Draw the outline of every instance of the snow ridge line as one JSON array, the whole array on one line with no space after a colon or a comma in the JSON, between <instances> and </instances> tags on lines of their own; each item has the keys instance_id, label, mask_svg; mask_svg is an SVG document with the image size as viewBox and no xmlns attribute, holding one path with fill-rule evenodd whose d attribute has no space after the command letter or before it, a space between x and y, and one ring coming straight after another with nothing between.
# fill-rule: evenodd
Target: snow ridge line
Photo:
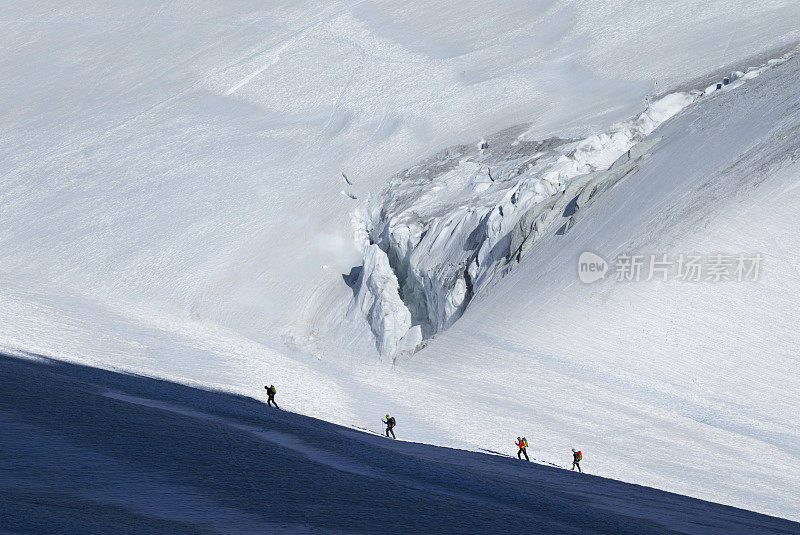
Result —
<instances>
[{"instance_id":1,"label":"snow ridge line","mask_svg":"<svg viewBox=\"0 0 800 535\"><path fill-rule=\"evenodd\" d=\"M382 194L378 206L367 200L352 213L353 236L362 252L363 262L347 315L351 319L366 319L374 336L379 354L396 362L422 348L427 341L459 319L473 298L505 275L525 256L539 239L561 222L558 231L565 234L574 225L577 212L589 205L596 196L626 176L642 162L659 139L647 137L668 119L712 93L732 90L794 56L798 48L747 71L736 71L703 89L673 92L647 104L645 110L629 121L612 125L608 131L579 140L562 139L528 140L527 126L512 127L481 140L478 144L452 147L396 175Z\"/></svg>"}]
</instances>

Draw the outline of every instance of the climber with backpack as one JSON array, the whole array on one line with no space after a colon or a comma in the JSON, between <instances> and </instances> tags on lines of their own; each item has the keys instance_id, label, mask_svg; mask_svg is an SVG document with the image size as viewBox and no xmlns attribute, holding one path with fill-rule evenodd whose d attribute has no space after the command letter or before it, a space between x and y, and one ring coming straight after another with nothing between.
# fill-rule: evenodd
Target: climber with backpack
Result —
<instances>
[{"instance_id":1,"label":"climber with backpack","mask_svg":"<svg viewBox=\"0 0 800 535\"><path fill-rule=\"evenodd\" d=\"M526 452L526 450L528 443L525 437L517 437L517 441L516 445L517 445L519 449L517 455L521 461L521 455L525 455L526 461L530 460Z\"/></svg>"},{"instance_id":2,"label":"climber with backpack","mask_svg":"<svg viewBox=\"0 0 800 535\"><path fill-rule=\"evenodd\" d=\"M276 389L273 384L272 385L268 386L263 387L267 390L268 396L268 406L271 406L271 404L274 404L275 408L279 408L274 398L276 393Z\"/></svg>"},{"instance_id":3,"label":"climber with backpack","mask_svg":"<svg viewBox=\"0 0 800 535\"><path fill-rule=\"evenodd\" d=\"M396 424L396 419L388 414L387 413L385 422L382 420L383 423L386 424L386 436L387 438L391 432L392 438L397 439L394 433L393 428Z\"/></svg>"},{"instance_id":4,"label":"climber with backpack","mask_svg":"<svg viewBox=\"0 0 800 535\"><path fill-rule=\"evenodd\" d=\"M582 460L582 452L573 448L572 450L573 454L573 462L571 470L573 470L577 467L579 472L582 472L579 462Z\"/></svg>"}]
</instances>

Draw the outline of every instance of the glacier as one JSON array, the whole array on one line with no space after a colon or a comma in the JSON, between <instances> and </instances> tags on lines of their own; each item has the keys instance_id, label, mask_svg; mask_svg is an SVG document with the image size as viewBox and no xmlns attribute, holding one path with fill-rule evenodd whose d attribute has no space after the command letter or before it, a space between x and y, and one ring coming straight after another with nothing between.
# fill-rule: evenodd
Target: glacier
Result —
<instances>
[{"instance_id":1,"label":"glacier","mask_svg":"<svg viewBox=\"0 0 800 535\"><path fill-rule=\"evenodd\" d=\"M398 318L394 321L369 313L367 318L376 336L379 352L396 357L396 347L385 345L385 338L398 339L406 333L395 328L398 323L420 329L426 339L447 328L462 315L470 300L492 283L497 275L506 273L567 209L574 216L601 189L607 188L633 170L657 139L644 139L660 125L707 94L720 90L730 91L789 59L796 51L791 51L762 65L729 74L721 81L703 89L670 93L651 102L644 111L631 120L613 125L608 132L575 141L560 139L535 140L527 139L528 127L522 125L481 140L473 146L455 146L395 176L381 196L380 205L371 209L368 203L356 210L354 220L364 226L356 235L365 251L364 277L370 277L375 255L383 251L396 276L383 290L401 299L406 305L391 308ZM572 218L564 226L565 232L572 224ZM359 293L353 301L364 300Z\"/></svg>"}]
</instances>

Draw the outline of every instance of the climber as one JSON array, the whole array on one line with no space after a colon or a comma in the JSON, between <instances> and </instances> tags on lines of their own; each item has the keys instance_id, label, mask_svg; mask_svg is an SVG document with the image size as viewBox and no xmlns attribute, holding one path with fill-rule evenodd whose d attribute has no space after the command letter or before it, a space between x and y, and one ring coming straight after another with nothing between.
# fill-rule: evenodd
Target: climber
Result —
<instances>
[{"instance_id":1,"label":"climber","mask_svg":"<svg viewBox=\"0 0 800 535\"><path fill-rule=\"evenodd\" d=\"M276 389L273 384L272 385L268 386L263 387L267 390L268 396L268 406L271 406L271 404L274 404L275 408L279 408L274 398L276 393Z\"/></svg>"},{"instance_id":2,"label":"climber","mask_svg":"<svg viewBox=\"0 0 800 535\"><path fill-rule=\"evenodd\" d=\"M526 452L526 449L528 445L526 438L522 437L523 438L517 437L517 441L516 445L517 445L519 449L517 455L519 459L521 459L521 455L525 455L526 461L530 460Z\"/></svg>"},{"instance_id":3,"label":"climber","mask_svg":"<svg viewBox=\"0 0 800 535\"><path fill-rule=\"evenodd\" d=\"M388 414L387 413L385 422L382 420L383 423L386 424L386 436L387 438L391 432L392 438L397 439L394 433L393 428L396 424L396 419Z\"/></svg>"},{"instance_id":4,"label":"climber","mask_svg":"<svg viewBox=\"0 0 800 535\"><path fill-rule=\"evenodd\" d=\"M577 467L579 472L582 472L579 462L582 460L582 452L573 448L572 450L573 454L573 462L571 470L573 470Z\"/></svg>"}]
</instances>

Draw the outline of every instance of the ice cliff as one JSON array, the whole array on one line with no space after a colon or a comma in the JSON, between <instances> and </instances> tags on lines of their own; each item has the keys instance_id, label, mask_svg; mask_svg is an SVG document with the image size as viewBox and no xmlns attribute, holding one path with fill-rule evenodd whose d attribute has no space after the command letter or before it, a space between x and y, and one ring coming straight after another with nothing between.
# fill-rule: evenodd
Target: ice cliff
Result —
<instances>
[{"instance_id":1,"label":"ice cliff","mask_svg":"<svg viewBox=\"0 0 800 535\"><path fill-rule=\"evenodd\" d=\"M769 68L788 59L790 53L757 67L732 73L702 89L673 92L648 101L645 110L631 120L611 126L608 131L581 139L530 139L528 124L510 128L470 144L452 147L396 175L377 201L366 201L355 214L356 235L363 252L363 264L350 306L350 314L365 315L381 355L393 358L412 352L421 342L450 327L461 316L470 302L521 261L543 234L549 231L567 233L579 212L597 195L636 169L659 137L649 135L667 120L712 92L732 90Z\"/></svg>"}]
</instances>

